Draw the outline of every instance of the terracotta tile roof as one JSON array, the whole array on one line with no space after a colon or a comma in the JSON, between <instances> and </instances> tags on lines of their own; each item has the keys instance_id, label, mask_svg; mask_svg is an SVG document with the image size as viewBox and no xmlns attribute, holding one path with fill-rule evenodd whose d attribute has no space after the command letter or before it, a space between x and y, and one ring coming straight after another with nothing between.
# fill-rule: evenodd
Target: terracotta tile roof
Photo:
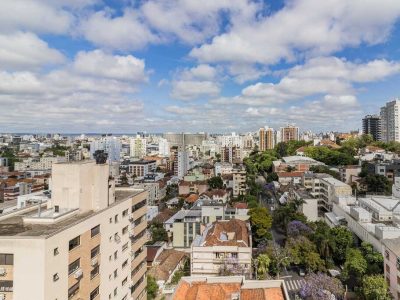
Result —
<instances>
[{"instance_id":1,"label":"terracotta tile roof","mask_svg":"<svg viewBox=\"0 0 400 300\"><path fill-rule=\"evenodd\" d=\"M148 246L146 247L147 249L147 262L153 262L156 255L158 251L161 246Z\"/></svg>"},{"instance_id":2,"label":"terracotta tile roof","mask_svg":"<svg viewBox=\"0 0 400 300\"><path fill-rule=\"evenodd\" d=\"M218 221L213 223L208 231L202 246L229 246L250 247L250 241L248 229L246 222L238 219L232 219L228 221Z\"/></svg>"},{"instance_id":3,"label":"terracotta tile roof","mask_svg":"<svg viewBox=\"0 0 400 300\"><path fill-rule=\"evenodd\" d=\"M238 202L234 204L234 208L241 209L247 209L248 207L247 203L242 202Z\"/></svg>"},{"instance_id":4,"label":"terracotta tile roof","mask_svg":"<svg viewBox=\"0 0 400 300\"><path fill-rule=\"evenodd\" d=\"M206 192L202 194L205 195L211 198L213 197L211 196L217 196L222 197L226 195L227 193L227 191L223 189L214 189Z\"/></svg>"},{"instance_id":5,"label":"terracotta tile roof","mask_svg":"<svg viewBox=\"0 0 400 300\"><path fill-rule=\"evenodd\" d=\"M185 201L189 203L193 203L197 201L199 199L199 195L197 194L191 194L185 198Z\"/></svg>"},{"instance_id":6,"label":"terracotta tile roof","mask_svg":"<svg viewBox=\"0 0 400 300\"><path fill-rule=\"evenodd\" d=\"M208 283L204 281L201 281L189 283L183 279L176 290L172 300L230 300L233 294L240 294L240 300L286 300L282 289L278 287L242 288L241 283L237 282Z\"/></svg>"},{"instance_id":7,"label":"terracotta tile roof","mask_svg":"<svg viewBox=\"0 0 400 300\"><path fill-rule=\"evenodd\" d=\"M304 172L281 172L277 173L279 177L302 177L302 176Z\"/></svg>"},{"instance_id":8,"label":"terracotta tile roof","mask_svg":"<svg viewBox=\"0 0 400 300\"><path fill-rule=\"evenodd\" d=\"M321 145L319 146L325 146L336 149L341 148L341 147L334 142L328 139L324 139L322 140L321 140L319 144Z\"/></svg>"},{"instance_id":9,"label":"terracotta tile roof","mask_svg":"<svg viewBox=\"0 0 400 300\"><path fill-rule=\"evenodd\" d=\"M157 280L162 280L167 281L170 275L177 268L179 264L182 260L187 258L187 254L183 252L172 249L167 249L162 252L156 259L152 264L157 264L150 269L149 274Z\"/></svg>"}]
</instances>

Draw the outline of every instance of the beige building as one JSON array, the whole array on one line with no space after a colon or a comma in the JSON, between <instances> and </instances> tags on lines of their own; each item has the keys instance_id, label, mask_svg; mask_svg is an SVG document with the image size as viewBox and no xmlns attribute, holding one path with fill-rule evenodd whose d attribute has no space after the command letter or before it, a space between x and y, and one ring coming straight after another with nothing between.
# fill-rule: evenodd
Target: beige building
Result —
<instances>
[{"instance_id":1,"label":"beige building","mask_svg":"<svg viewBox=\"0 0 400 300\"><path fill-rule=\"evenodd\" d=\"M347 197L352 195L352 188L347 184L343 182L332 177L320 178L320 199L323 201L319 203L328 211L332 210L333 201L337 198L342 197Z\"/></svg>"},{"instance_id":2,"label":"beige building","mask_svg":"<svg viewBox=\"0 0 400 300\"><path fill-rule=\"evenodd\" d=\"M295 126L291 125L286 125L288 126L282 127L280 129L281 142L287 142L293 140L299 140L299 128Z\"/></svg>"},{"instance_id":3,"label":"beige building","mask_svg":"<svg viewBox=\"0 0 400 300\"><path fill-rule=\"evenodd\" d=\"M217 221L207 226L201 235L197 236L192 245L191 250L191 272L192 276L201 275L210 276L225 275L225 271L230 274L250 276L251 272L252 246L252 239L250 225L244 221L236 219L232 219L228 221Z\"/></svg>"},{"instance_id":4,"label":"beige building","mask_svg":"<svg viewBox=\"0 0 400 300\"><path fill-rule=\"evenodd\" d=\"M233 170L232 174L233 176L233 195L234 197L238 197L240 195L244 195L246 192L247 185L246 184L246 172L243 168L242 170Z\"/></svg>"},{"instance_id":5,"label":"beige building","mask_svg":"<svg viewBox=\"0 0 400 300\"><path fill-rule=\"evenodd\" d=\"M382 241L383 243L384 268L384 272L386 280L389 286L390 291L393 299L398 300L400 299L400 284L399 286L400 278L399 272L400 270L400 238L393 239L386 239Z\"/></svg>"},{"instance_id":6,"label":"beige building","mask_svg":"<svg viewBox=\"0 0 400 300\"><path fill-rule=\"evenodd\" d=\"M146 240L146 203L147 193L142 190L125 189L115 190L113 182L109 178L109 164L96 164L92 161L82 161L68 164L53 164L52 198L45 204L18 210L0 217L0 296L7 300L22 300L33 299L37 300L118 299L146 299L146 251L144 247Z\"/></svg>"},{"instance_id":7,"label":"beige building","mask_svg":"<svg viewBox=\"0 0 400 300\"><path fill-rule=\"evenodd\" d=\"M262 151L273 149L275 145L275 133L273 128L265 127L264 128L260 128L259 133L259 150Z\"/></svg>"}]
</instances>

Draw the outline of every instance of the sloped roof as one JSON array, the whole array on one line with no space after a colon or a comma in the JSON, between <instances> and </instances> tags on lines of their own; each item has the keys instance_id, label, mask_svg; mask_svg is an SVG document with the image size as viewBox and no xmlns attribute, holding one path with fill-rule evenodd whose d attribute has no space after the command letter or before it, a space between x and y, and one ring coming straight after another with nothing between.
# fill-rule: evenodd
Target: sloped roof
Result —
<instances>
[{"instance_id":1,"label":"sloped roof","mask_svg":"<svg viewBox=\"0 0 400 300\"><path fill-rule=\"evenodd\" d=\"M156 265L150 269L149 274L157 280L162 280L167 281L170 275L177 267L182 260L187 257L187 254L183 252L172 249L166 249L157 257L155 261Z\"/></svg>"},{"instance_id":2,"label":"sloped roof","mask_svg":"<svg viewBox=\"0 0 400 300\"><path fill-rule=\"evenodd\" d=\"M246 222L238 219L232 219L228 221L217 221L212 224L203 234L203 238L199 246L229 246L250 247L250 241L248 229Z\"/></svg>"}]
</instances>

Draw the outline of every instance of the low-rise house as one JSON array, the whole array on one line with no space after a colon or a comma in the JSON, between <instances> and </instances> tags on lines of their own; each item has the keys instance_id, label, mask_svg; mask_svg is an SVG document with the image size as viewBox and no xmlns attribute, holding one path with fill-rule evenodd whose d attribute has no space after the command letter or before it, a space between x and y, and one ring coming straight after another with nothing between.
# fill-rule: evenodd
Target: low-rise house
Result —
<instances>
[{"instance_id":1,"label":"low-rise house","mask_svg":"<svg viewBox=\"0 0 400 300\"><path fill-rule=\"evenodd\" d=\"M223 275L227 272L248 277L251 275L252 242L250 224L242 220L232 219L228 221L217 221L207 226L201 235L196 236L191 248L191 275Z\"/></svg>"},{"instance_id":2,"label":"low-rise house","mask_svg":"<svg viewBox=\"0 0 400 300\"><path fill-rule=\"evenodd\" d=\"M278 173L279 172L285 172L289 167L301 172L309 171L309 170L311 166L315 166L324 165L324 164L313 159L308 157L302 156L290 156L288 157L284 157L281 159L273 162L273 171Z\"/></svg>"},{"instance_id":3,"label":"low-rise house","mask_svg":"<svg viewBox=\"0 0 400 300\"><path fill-rule=\"evenodd\" d=\"M225 203L229 202L230 198L230 192L224 189L214 189L209 191L208 191L200 195L200 199L216 201L221 203Z\"/></svg>"},{"instance_id":4,"label":"low-rise house","mask_svg":"<svg viewBox=\"0 0 400 300\"><path fill-rule=\"evenodd\" d=\"M179 186L179 195L187 195L191 193L201 194L207 191L208 189L208 185L207 181L194 181L190 182L186 181L181 181L178 186Z\"/></svg>"},{"instance_id":5,"label":"low-rise house","mask_svg":"<svg viewBox=\"0 0 400 300\"><path fill-rule=\"evenodd\" d=\"M358 176L361 171L361 166L357 165L346 165L348 166L343 166L339 167L340 180L348 184L352 184L357 178L358 180Z\"/></svg>"},{"instance_id":6,"label":"low-rise house","mask_svg":"<svg viewBox=\"0 0 400 300\"><path fill-rule=\"evenodd\" d=\"M281 185L296 184L300 184L303 176L303 172L298 172L281 172L277 173L278 177L279 177L278 181Z\"/></svg>"}]
</instances>

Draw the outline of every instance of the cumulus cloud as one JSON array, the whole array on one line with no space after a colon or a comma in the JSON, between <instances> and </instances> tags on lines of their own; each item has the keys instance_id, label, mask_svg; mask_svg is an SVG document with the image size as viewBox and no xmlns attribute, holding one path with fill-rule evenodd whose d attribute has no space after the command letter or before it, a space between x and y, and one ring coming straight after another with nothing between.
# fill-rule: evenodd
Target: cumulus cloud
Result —
<instances>
[{"instance_id":1,"label":"cumulus cloud","mask_svg":"<svg viewBox=\"0 0 400 300\"><path fill-rule=\"evenodd\" d=\"M164 110L171 113L179 115L191 115L196 114L196 109L193 107L172 106L171 106L166 106Z\"/></svg>"}]
</instances>

